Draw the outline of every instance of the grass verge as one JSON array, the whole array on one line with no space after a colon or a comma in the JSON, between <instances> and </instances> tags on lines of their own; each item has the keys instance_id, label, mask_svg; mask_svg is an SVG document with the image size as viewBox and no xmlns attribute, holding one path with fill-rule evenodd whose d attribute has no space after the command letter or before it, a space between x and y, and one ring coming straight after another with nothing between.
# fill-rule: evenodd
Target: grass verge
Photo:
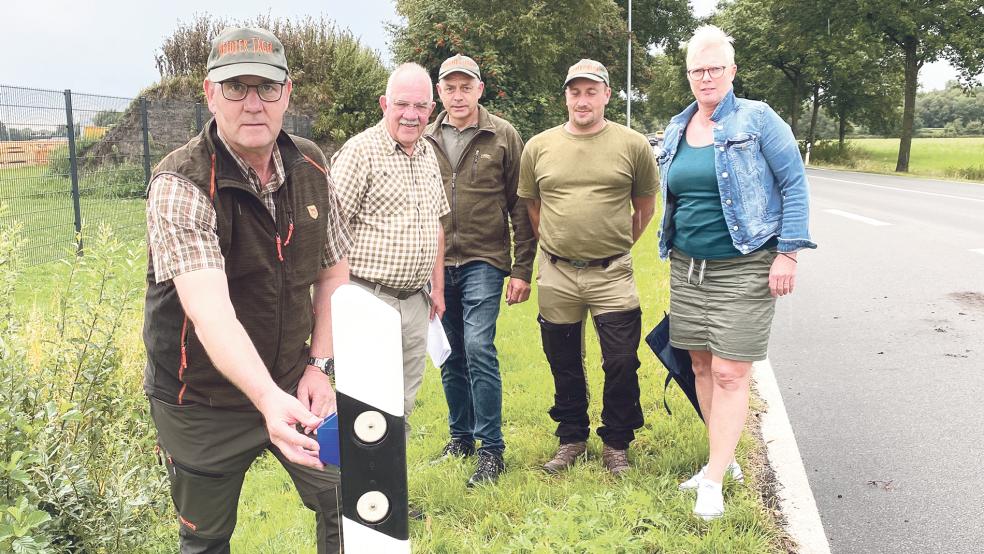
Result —
<instances>
[{"instance_id":1,"label":"grass verge","mask_svg":"<svg viewBox=\"0 0 984 554\"><path fill-rule=\"evenodd\" d=\"M553 396L552 378L541 350L535 297L525 304L502 307L497 338L504 389L503 429L507 445L506 458L507 471L497 485L469 489L464 485L473 469L474 459L431 464L447 440L446 407L438 369L428 366L413 417L413 434L408 449L410 499L426 513L426 521L410 523L414 552L451 553L476 552L528 553L599 552L638 553L787 552L789 543L777 523L775 506L767 507L769 481L759 479L764 462L761 444L748 432L739 444L738 459L749 464L749 485L726 484L727 517L709 524L692 517L693 495L677 491L677 482L690 476L707 458L704 429L683 395L672 386L667 399L674 415L669 417L662 406L662 385L666 372L647 348L640 348L642 400L646 421L629 453L634 469L622 481L611 478L600 464L601 441L593 435L589 442L588 462L560 476L548 476L538 468L555 450L554 424L547 415ZM313 517L304 510L285 473L271 456L264 456L247 478L233 550L248 552L315 552ZM668 304L668 266L656 258L656 235L651 230L635 249L636 276L644 312L644 333L658 322ZM587 369L593 394L590 412L593 425L599 425L602 376L598 344L592 328L587 336Z\"/></svg>"},{"instance_id":2,"label":"grass verge","mask_svg":"<svg viewBox=\"0 0 984 554\"><path fill-rule=\"evenodd\" d=\"M662 407L664 371L646 347L640 347L642 401L646 421L630 451L634 468L624 480L614 480L600 465L601 442L594 435L589 441L589 461L560 476L548 476L538 468L555 450L554 425L546 414L553 398L552 380L540 346L535 297L525 304L502 308L497 339L504 386L504 425L507 471L498 485L467 489L465 483L473 468L473 460L430 464L447 439L446 408L438 370L429 366L412 420L413 434L408 450L411 500L426 512L426 521L410 523L414 552L431 553L495 552L512 553L616 552L621 553L761 553L789 551L789 543L779 526L761 442L755 438L755 416L738 447L738 459L748 468L746 485L726 483L727 516L709 524L692 517L693 494L676 491L676 484L694 472L707 458L703 426L680 391L671 387L667 400L675 415L669 417ZM239 509L239 525L233 539L233 551L254 553L315 552L313 514L303 507L286 473L271 456L263 456L248 473ZM657 323L668 304L667 265L656 260L656 235L651 230L635 249L636 277L643 307L644 332ZM65 263L31 267L23 278L15 303L19 312L42 318L56 311L55 289L73 267ZM118 360L127 402L144 406L139 385L142 371L141 314L138 298L111 351L120 353ZM156 488L139 552L174 552L178 527L169 513L167 493ZM594 395L589 415L596 426L599 420L602 374L597 340L589 325L587 341L587 370ZM113 273L128 286L140 288L145 266L145 249L137 244L115 263ZM134 410L124 426L145 428L150 423L146 410ZM151 453L140 450L139 457L159 480L164 470L150 462ZM33 336L28 351L47 349L45 336ZM95 284L81 281L73 289L88 291Z\"/></svg>"}]
</instances>

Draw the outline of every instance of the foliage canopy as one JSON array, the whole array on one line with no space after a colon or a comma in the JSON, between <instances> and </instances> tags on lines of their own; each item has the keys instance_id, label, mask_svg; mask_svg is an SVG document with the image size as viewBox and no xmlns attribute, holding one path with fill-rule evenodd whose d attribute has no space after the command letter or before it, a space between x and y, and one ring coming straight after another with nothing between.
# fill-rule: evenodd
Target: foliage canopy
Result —
<instances>
[{"instance_id":1,"label":"foliage canopy","mask_svg":"<svg viewBox=\"0 0 984 554\"><path fill-rule=\"evenodd\" d=\"M154 90L171 96L176 94L201 100L203 96L201 88L212 40L226 26L246 26L267 28L283 42L294 87L291 99L291 110L317 116L313 128L314 138L320 142L330 141L336 145L373 124L379 119L378 96L384 92L387 73L378 53L364 46L347 30L339 30L329 19L310 17L294 20L264 16L243 20L231 20L200 13L192 21L179 23L174 32L165 39L156 55L156 64L163 80Z\"/></svg>"}]
</instances>

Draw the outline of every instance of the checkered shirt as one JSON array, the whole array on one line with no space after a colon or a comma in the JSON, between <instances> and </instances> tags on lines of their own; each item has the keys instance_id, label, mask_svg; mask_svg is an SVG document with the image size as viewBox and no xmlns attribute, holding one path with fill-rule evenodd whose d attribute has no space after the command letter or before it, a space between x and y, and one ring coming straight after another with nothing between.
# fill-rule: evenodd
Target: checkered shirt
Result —
<instances>
[{"instance_id":1,"label":"checkered shirt","mask_svg":"<svg viewBox=\"0 0 984 554\"><path fill-rule=\"evenodd\" d=\"M211 199L193 183L174 174L164 173L151 180L146 210L149 248L156 281L161 283L187 272L203 269L224 269L224 259L221 253L217 232L217 217ZM274 194L286 180L281 154L276 143L273 150L274 172L267 184L261 184L258 174L229 147L228 143L220 136L222 144L236 162L246 180L257 192L259 198L275 220L276 215ZM326 245L321 262L322 267L329 267L345 256L353 242L346 226L340 224L337 196L333 196L333 213L329 214ZM329 175L329 190L333 186Z\"/></svg>"},{"instance_id":2,"label":"checkered shirt","mask_svg":"<svg viewBox=\"0 0 984 554\"><path fill-rule=\"evenodd\" d=\"M425 139L418 140L411 155L406 154L381 121L348 141L332 158L332 172L341 205L343 220L348 222L356 242L349 254L349 261L353 275L389 287L412 290L423 287L429 279L438 254L437 242L440 225L439 218L450 211L444 191L440 169L432 146Z\"/></svg>"}]
</instances>

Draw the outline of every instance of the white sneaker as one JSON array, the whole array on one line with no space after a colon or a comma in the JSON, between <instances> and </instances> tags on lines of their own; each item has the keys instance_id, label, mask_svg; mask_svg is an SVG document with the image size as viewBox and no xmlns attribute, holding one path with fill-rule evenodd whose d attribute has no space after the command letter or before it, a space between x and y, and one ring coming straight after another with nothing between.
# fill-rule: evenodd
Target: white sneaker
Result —
<instances>
[{"instance_id":1,"label":"white sneaker","mask_svg":"<svg viewBox=\"0 0 984 554\"><path fill-rule=\"evenodd\" d=\"M678 490L690 490L697 489L699 482L704 476L706 468L706 464L694 475L689 479L678 486ZM743 484L744 478L741 467L736 461L733 461L726 469L725 475L730 475L733 480Z\"/></svg>"},{"instance_id":2,"label":"white sneaker","mask_svg":"<svg viewBox=\"0 0 984 554\"><path fill-rule=\"evenodd\" d=\"M722 485L705 479L701 479L697 488L697 497L693 512L697 516L707 521L719 518L724 515L724 511Z\"/></svg>"}]
</instances>

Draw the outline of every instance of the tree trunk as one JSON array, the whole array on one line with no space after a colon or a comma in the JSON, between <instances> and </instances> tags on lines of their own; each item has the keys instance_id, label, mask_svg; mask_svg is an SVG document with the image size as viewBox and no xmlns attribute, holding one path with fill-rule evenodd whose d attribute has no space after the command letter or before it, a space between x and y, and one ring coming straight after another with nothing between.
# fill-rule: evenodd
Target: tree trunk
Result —
<instances>
[{"instance_id":1,"label":"tree trunk","mask_svg":"<svg viewBox=\"0 0 984 554\"><path fill-rule=\"evenodd\" d=\"M914 121L915 104L919 64L917 58L917 52L918 40L914 37L907 37L904 42L905 68L904 99L904 106L900 144L896 172L908 172Z\"/></svg>"},{"instance_id":2,"label":"tree trunk","mask_svg":"<svg viewBox=\"0 0 984 554\"><path fill-rule=\"evenodd\" d=\"M818 115L820 106L820 100L819 96L820 90L820 83L815 83L813 89L813 94L812 96L813 100L812 113L807 142L810 146L814 144L816 136L816 127L818 119Z\"/></svg>"},{"instance_id":3,"label":"tree trunk","mask_svg":"<svg viewBox=\"0 0 984 554\"><path fill-rule=\"evenodd\" d=\"M838 130L839 146L839 150L843 151L845 144L846 127L847 119L844 113L842 112L838 112L839 126Z\"/></svg>"},{"instance_id":4,"label":"tree trunk","mask_svg":"<svg viewBox=\"0 0 984 554\"><path fill-rule=\"evenodd\" d=\"M798 121L801 102L802 104L802 78L798 73L793 81L793 96L790 108L790 126L794 137L797 136Z\"/></svg>"}]
</instances>

